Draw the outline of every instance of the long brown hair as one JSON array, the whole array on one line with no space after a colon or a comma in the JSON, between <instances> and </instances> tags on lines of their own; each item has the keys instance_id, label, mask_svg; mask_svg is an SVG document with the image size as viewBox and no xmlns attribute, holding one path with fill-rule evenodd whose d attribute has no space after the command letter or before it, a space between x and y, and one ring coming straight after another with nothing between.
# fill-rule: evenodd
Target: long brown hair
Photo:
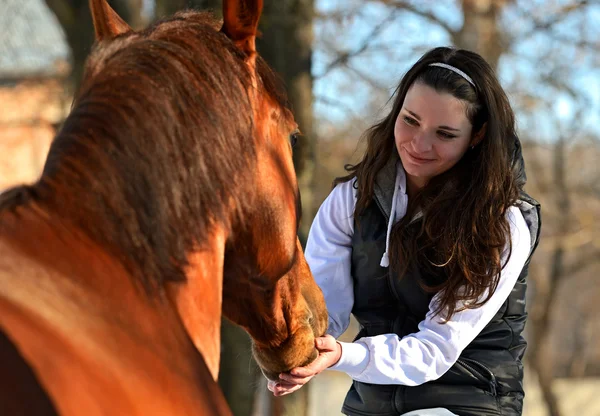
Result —
<instances>
[{"instance_id":1,"label":"long brown hair","mask_svg":"<svg viewBox=\"0 0 600 416\"><path fill-rule=\"evenodd\" d=\"M394 225L390 239L390 259L393 271L402 277L413 267L423 272L444 275L442 283L432 286L420 282L425 291L440 293L438 307L434 312L448 319L456 312L468 308L477 308L487 302L497 287L503 265L501 260L504 248L508 247L508 258L510 254L510 229L506 214L507 209L516 202L520 190L510 161L515 145L515 118L508 99L492 69L480 55L469 51L443 47L428 51L406 74L396 89L392 109L386 117L366 131L367 149L361 161L355 165L346 166L349 175L336 179L335 183L357 178L358 198L354 213L356 219L371 204L376 175L391 157L395 157L394 125L409 88L416 82L432 87L438 92L449 93L466 103L466 114L473 126L473 134L485 127L483 140L475 147L469 150L455 166L430 180L426 186L410 199L406 216ZM461 76L447 69L429 66L433 62L446 63L460 69L472 78L475 87ZM420 224L417 228L408 226L415 214L420 211L423 215ZM487 296L480 299L488 288Z\"/></svg>"}]
</instances>

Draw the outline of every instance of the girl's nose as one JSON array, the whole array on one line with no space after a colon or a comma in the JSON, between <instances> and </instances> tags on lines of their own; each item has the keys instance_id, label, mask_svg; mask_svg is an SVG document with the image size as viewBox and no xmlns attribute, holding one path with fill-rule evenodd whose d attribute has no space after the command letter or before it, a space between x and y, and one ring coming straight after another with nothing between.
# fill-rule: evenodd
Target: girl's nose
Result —
<instances>
[{"instance_id":1,"label":"girl's nose","mask_svg":"<svg viewBox=\"0 0 600 416\"><path fill-rule=\"evenodd\" d=\"M423 132L418 132L413 138L412 143L414 150L420 154L426 153L430 150L432 146L432 142L431 138L427 134Z\"/></svg>"}]
</instances>

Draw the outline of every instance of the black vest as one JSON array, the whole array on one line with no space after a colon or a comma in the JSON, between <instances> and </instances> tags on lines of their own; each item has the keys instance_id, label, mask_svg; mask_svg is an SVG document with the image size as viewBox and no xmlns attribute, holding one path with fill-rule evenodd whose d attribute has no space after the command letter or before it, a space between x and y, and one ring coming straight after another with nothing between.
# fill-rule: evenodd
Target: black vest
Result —
<instances>
[{"instance_id":1,"label":"black vest","mask_svg":"<svg viewBox=\"0 0 600 416\"><path fill-rule=\"evenodd\" d=\"M539 203L522 193L519 207L525 218L531 234L531 248L530 255L514 288L506 301L491 321L463 352L457 362L440 379L417 386L377 385L354 381L346 397L342 411L348 415L385 415L394 416L417 409L443 407L459 415L521 415L523 399L523 366L521 361L527 345L522 335L527 314L525 309L526 279L529 261L537 245L540 229L540 218ZM392 275L387 268L380 267L379 262L384 251L387 227L387 213L374 201L355 224L353 239L352 270L354 285L355 300L352 312L362 328L356 338L394 333L401 337L418 331L418 323L424 320L433 295L424 291L420 285L420 281L431 284L444 276L423 275L422 271L414 270L401 279ZM418 221L412 223L410 227L419 225Z\"/></svg>"}]
</instances>

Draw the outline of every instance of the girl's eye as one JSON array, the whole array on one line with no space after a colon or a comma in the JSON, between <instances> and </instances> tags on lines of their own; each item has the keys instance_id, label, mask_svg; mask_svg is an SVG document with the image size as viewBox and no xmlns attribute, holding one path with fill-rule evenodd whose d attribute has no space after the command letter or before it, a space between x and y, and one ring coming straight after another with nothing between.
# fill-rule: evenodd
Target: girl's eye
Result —
<instances>
[{"instance_id":1,"label":"girl's eye","mask_svg":"<svg viewBox=\"0 0 600 416\"><path fill-rule=\"evenodd\" d=\"M410 117L406 116L404 116L403 119L406 124L414 126L419 124L418 123L415 119L414 119Z\"/></svg>"},{"instance_id":2,"label":"girl's eye","mask_svg":"<svg viewBox=\"0 0 600 416\"><path fill-rule=\"evenodd\" d=\"M443 131L439 131L438 134L443 138L448 139L452 139L456 137L457 136Z\"/></svg>"}]
</instances>

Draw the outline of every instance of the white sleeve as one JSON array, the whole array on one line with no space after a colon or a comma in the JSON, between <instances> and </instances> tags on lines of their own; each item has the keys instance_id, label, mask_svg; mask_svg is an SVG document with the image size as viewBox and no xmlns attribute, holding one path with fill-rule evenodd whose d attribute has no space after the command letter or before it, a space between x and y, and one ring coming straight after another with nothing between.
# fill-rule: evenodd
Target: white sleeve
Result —
<instances>
[{"instance_id":1,"label":"white sleeve","mask_svg":"<svg viewBox=\"0 0 600 416\"><path fill-rule=\"evenodd\" d=\"M316 282L323 292L329 316L329 324L327 333L337 338L345 331L349 324L354 300L353 282L351 275L351 262L353 226L353 216L356 199L356 191L353 186L355 181L351 180L337 185L319 208L311 226L305 251L305 256Z\"/></svg>"},{"instance_id":2,"label":"white sleeve","mask_svg":"<svg viewBox=\"0 0 600 416\"><path fill-rule=\"evenodd\" d=\"M395 333L362 338L353 343L342 343L342 358L332 369L347 372L354 380L377 384L396 384L414 386L439 378L456 362L462 352L491 320L509 296L516 283L530 252L530 233L522 215L517 207L511 207L507 213L511 231L512 252L509 260L502 271L497 289L485 305L475 309L467 309L456 313L444 325L439 321L439 317L434 317L432 311L436 308L437 296L432 299L426 319L418 324L418 332L399 338Z\"/></svg>"}]
</instances>

